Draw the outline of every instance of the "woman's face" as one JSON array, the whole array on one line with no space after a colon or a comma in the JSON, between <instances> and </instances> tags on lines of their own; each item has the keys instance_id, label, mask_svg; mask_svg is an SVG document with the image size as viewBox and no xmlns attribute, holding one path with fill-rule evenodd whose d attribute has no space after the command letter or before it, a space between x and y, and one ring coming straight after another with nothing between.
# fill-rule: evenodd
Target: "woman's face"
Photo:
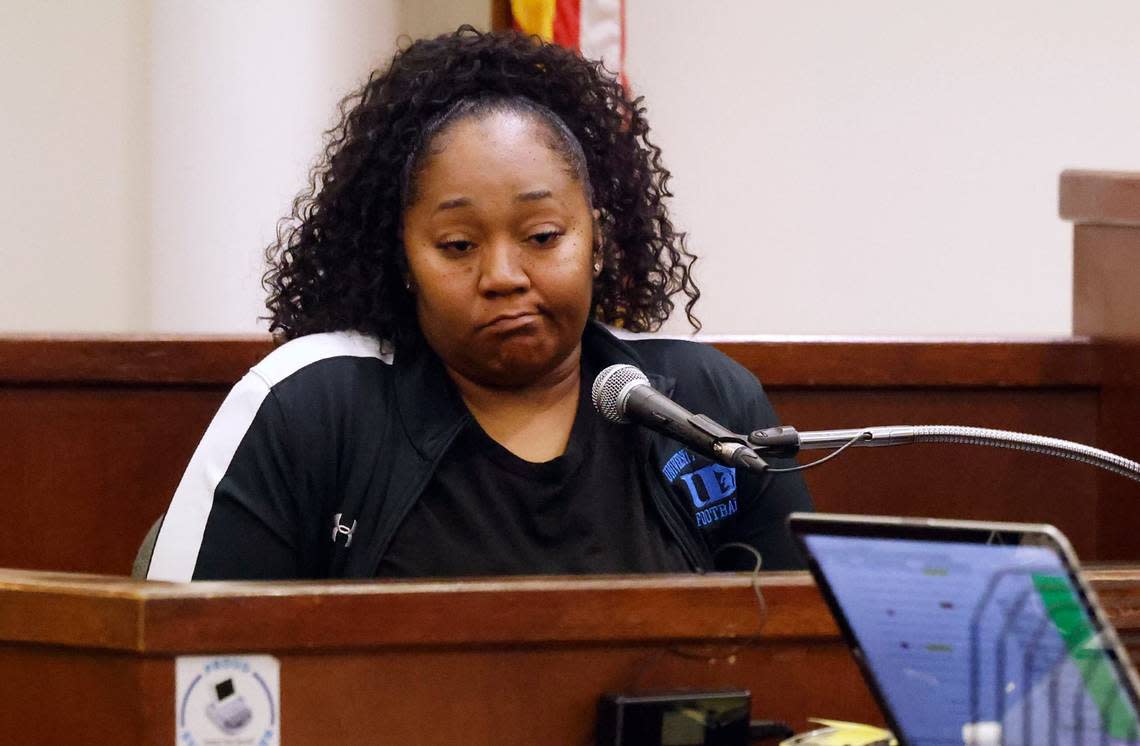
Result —
<instances>
[{"instance_id":1,"label":"woman's face","mask_svg":"<svg viewBox=\"0 0 1140 746\"><path fill-rule=\"evenodd\" d=\"M547 144L550 137L543 124L524 114L494 113L460 120L438 135L417 180L416 200L403 215L404 242L419 324L427 341L451 372L483 386L514 388L527 386L578 364L581 336L592 305L593 220L582 182L575 179L566 160Z\"/></svg>"}]
</instances>

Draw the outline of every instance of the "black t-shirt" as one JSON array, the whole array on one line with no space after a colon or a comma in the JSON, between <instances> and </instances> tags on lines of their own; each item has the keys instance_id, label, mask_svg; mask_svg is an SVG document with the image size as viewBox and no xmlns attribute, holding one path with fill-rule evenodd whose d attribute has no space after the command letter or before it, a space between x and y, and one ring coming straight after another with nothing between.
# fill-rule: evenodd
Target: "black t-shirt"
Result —
<instances>
[{"instance_id":1,"label":"black t-shirt","mask_svg":"<svg viewBox=\"0 0 1140 746\"><path fill-rule=\"evenodd\" d=\"M578 408L565 453L549 462L536 463L523 460L492 439L474 420L457 436L420 499L402 523L380 565L379 577L472 576L478 575L688 572L692 569L651 503L633 452L635 440L632 426L611 424L593 410L585 386L593 378L583 371Z\"/></svg>"}]
</instances>

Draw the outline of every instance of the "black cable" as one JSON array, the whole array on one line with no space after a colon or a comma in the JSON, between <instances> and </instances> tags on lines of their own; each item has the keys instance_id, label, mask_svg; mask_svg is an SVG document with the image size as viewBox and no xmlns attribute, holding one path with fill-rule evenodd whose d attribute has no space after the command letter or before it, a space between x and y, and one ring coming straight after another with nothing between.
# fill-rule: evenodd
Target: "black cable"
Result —
<instances>
[{"instance_id":1,"label":"black cable","mask_svg":"<svg viewBox=\"0 0 1140 746\"><path fill-rule=\"evenodd\" d=\"M724 550L730 548L744 550L753 556L755 561L751 576L753 589L756 595L761 624L765 622L767 611L766 602L763 596L759 581L763 561L762 556L753 546L740 542L729 542L718 547L713 554L714 558ZM784 740L793 736L794 732L786 723L766 720L751 720L749 726L749 742L754 743L772 740Z\"/></svg>"},{"instance_id":2,"label":"black cable","mask_svg":"<svg viewBox=\"0 0 1140 746\"><path fill-rule=\"evenodd\" d=\"M812 467L822 464L839 455L857 442L865 437L866 433L860 433L836 450L824 457L810 463L794 467L782 468L770 468L766 471L770 473L785 473L805 470Z\"/></svg>"},{"instance_id":3,"label":"black cable","mask_svg":"<svg viewBox=\"0 0 1140 746\"><path fill-rule=\"evenodd\" d=\"M718 547L713 553L714 560L723 550L731 548L744 550L751 554L755 561L751 576L752 586L757 599L759 616L761 626L766 621L767 609L765 600L759 583L763 559L759 551L754 547L748 544L740 542L728 542Z\"/></svg>"}]
</instances>

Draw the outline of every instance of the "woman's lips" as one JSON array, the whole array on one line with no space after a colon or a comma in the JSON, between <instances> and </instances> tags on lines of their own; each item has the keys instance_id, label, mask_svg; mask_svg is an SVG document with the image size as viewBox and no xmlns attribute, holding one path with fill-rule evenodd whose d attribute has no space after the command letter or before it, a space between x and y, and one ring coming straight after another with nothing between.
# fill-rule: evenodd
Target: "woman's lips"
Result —
<instances>
[{"instance_id":1,"label":"woman's lips","mask_svg":"<svg viewBox=\"0 0 1140 746\"><path fill-rule=\"evenodd\" d=\"M483 325L482 328L487 330L499 332L511 331L521 329L534 323L538 320L540 314L536 311L526 311L522 312L501 314Z\"/></svg>"}]
</instances>

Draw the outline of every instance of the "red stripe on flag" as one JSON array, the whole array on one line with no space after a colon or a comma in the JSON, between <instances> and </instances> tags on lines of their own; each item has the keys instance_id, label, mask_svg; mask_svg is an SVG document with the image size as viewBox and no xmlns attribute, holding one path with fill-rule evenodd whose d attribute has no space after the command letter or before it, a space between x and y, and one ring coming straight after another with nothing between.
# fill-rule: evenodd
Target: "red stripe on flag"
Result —
<instances>
[{"instance_id":1,"label":"red stripe on flag","mask_svg":"<svg viewBox=\"0 0 1140 746\"><path fill-rule=\"evenodd\" d=\"M575 50L579 50L580 26L580 9L579 0L556 0L553 24L553 41L558 44Z\"/></svg>"}]
</instances>

